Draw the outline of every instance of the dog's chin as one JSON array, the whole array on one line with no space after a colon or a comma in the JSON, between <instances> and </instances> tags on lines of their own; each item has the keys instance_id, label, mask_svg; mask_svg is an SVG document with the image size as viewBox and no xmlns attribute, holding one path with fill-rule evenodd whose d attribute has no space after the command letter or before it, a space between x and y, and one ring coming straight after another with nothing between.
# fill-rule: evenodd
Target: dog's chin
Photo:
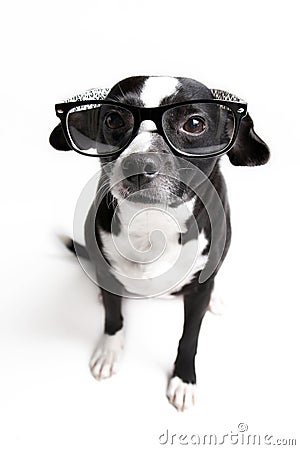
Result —
<instances>
[{"instance_id":1,"label":"dog's chin","mask_svg":"<svg viewBox=\"0 0 300 450\"><path fill-rule=\"evenodd\" d=\"M133 186L129 183L124 180L114 187L112 192L114 197L119 200L126 200L135 203L152 204L156 204L174 206L177 204L177 198L165 187L160 187L158 186L152 187L148 185L142 186L139 188Z\"/></svg>"}]
</instances>

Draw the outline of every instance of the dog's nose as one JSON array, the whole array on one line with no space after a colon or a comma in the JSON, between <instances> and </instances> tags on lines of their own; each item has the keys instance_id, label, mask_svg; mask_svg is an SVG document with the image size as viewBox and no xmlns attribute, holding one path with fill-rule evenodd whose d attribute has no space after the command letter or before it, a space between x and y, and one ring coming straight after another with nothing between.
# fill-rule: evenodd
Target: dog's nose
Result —
<instances>
[{"instance_id":1,"label":"dog's nose","mask_svg":"<svg viewBox=\"0 0 300 450\"><path fill-rule=\"evenodd\" d=\"M131 183L139 187L149 182L158 175L159 171L159 161L158 157L154 154L139 154L135 153L128 156L123 160L121 165L123 173L127 180Z\"/></svg>"}]
</instances>

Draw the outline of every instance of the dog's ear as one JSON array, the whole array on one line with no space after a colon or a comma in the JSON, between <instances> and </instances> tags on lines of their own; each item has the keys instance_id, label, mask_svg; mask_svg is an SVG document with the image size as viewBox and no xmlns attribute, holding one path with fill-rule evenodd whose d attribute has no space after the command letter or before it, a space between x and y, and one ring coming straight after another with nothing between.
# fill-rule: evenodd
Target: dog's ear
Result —
<instances>
[{"instance_id":1,"label":"dog's ear","mask_svg":"<svg viewBox=\"0 0 300 450\"><path fill-rule=\"evenodd\" d=\"M256 134L254 130L253 121L248 113L241 121L238 134L234 145L231 150L227 154L231 163L238 166L251 166L262 165L266 163L269 159L270 155L269 149L266 143Z\"/></svg>"},{"instance_id":2,"label":"dog's ear","mask_svg":"<svg viewBox=\"0 0 300 450\"><path fill-rule=\"evenodd\" d=\"M53 147L57 150L65 151L69 151L72 150L69 146L65 138L61 124L60 124L55 127L50 136L49 141L52 147Z\"/></svg>"}]
</instances>

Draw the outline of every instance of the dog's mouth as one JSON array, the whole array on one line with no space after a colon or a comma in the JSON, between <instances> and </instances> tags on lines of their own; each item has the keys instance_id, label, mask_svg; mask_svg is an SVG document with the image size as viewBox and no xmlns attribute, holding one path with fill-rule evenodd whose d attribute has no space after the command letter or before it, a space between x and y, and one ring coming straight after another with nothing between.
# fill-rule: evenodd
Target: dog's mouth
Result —
<instances>
[{"instance_id":1,"label":"dog's mouth","mask_svg":"<svg viewBox=\"0 0 300 450\"><path fill-rule=\"evenodd\" d=\"M170 181L164 176L157 176L154 180L145 182L142 175L135 175L134 177L126 178L118 183L113 189L113 193L117 194L116 197L120 197L129 201L134 202L162 204L170 204L174 202L175 193L175 189L170 186Z\"/></svg>"}]
</instances>

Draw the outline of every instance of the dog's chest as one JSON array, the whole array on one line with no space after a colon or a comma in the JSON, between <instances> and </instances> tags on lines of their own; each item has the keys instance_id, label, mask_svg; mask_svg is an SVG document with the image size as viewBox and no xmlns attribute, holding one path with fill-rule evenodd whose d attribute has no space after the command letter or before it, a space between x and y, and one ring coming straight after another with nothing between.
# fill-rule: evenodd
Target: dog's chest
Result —
<instances>
[{"instance_id":1,"label":"dog's chest","mask_svg":"<svg viewBox=\"0 0 300 450\"><path fill-rule=\"evenodd\" d=\"M164 295L179 291L182 287L193 279L195 273L202 269L206 263L208 257L202 253L207 244L207 240L201 231L197 239L193 239L182 245L179 239L180 233L187 233L186 220L192 215L194 200L174 208L166 208L140 204L124 201L120 207L118 212L120 223L120 232L116 235L100 230L101 239L103 244L103 250L111 265L113 274L123 284L127 291L139 296L153 296Z\"/></svg>"}]
</instances>

